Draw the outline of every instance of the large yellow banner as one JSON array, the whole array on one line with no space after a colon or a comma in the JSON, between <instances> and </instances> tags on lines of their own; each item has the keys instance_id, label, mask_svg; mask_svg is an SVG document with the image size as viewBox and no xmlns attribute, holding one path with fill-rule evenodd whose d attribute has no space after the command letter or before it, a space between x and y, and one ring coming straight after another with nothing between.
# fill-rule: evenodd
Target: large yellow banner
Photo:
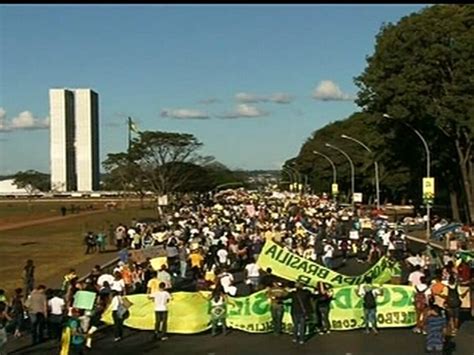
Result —
<instances>
[{"instance_id":1,"label":"large yellow banner","mask_svg":"<svg viewBox=\"0 0 474 355\"><path fill-rule=\"evenodd\" d=\"M362 284L366 276L370 275L375 283L383 284L390 281L392 275L397 269L395 265L392 265L386 257L382 257L373 267L363 274L358 276L347 276L334 271L310 260L305 259L280 246L271 240L267 240L259 257L257 263L263 270L271 268L273 274L286 279L294 281L298 281L306 285L315 286L319 280L336 287Z\"/></svg>"},{"instance_id":2,"label":"large yellow banner","mask_svg":"<svg viewBox=\"0 0 474 355\"><path fill-rule=\"evenodd\" d=\"M173 294L173 299L169 305L168 330L171 333L189 334L202 332L210 328L209 292L179 292ZM261 291L246 297L228 297L226 322L229 327L253 333L264 333L272 331L272 321L269 301L265 291ZM407 327L415 324L415 312L413 304L413 294L414 290L412 286L383 285L383 296L377 297L377 319L379 327ZM331 330L347 330L363 327L364 321L363 316L362 299L357 295L358 286L348 286L335 289L330 314ZM130 317L123 323L129 327L144 330L154 330L154 303L145 295L140 294L126 297L134 304L130 309ZM291 310L291 300L286 300L284 306L283 330L290 333L292 329ZM107 310L103 317L103 321L109 324L113 323L110 310Z\"/></svg>"}]
</instances>

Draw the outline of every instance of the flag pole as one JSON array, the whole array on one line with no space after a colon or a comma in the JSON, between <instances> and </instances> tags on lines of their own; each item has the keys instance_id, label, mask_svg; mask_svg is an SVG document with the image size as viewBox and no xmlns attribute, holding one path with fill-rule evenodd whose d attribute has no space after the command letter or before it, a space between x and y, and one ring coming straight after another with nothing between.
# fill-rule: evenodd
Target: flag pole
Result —
<instances>
[{"instance_id":1,"label":"flag pole","mask_svg":"<svg viewBox=\"0 0 474 355\"><path fill-rule=\"evenodd\" d=\"M130 152L131 144L131 128L132 120L130 116L128 118L128 152Z\"/></svg>"}]
</instances>

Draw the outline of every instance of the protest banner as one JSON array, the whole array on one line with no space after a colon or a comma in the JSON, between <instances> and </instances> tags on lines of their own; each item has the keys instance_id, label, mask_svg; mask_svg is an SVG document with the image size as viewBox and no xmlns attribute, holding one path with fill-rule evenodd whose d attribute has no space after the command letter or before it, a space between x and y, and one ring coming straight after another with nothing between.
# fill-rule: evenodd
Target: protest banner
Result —
<instances>
[{"instance_id":1,"label":"protest banner","mask_svg":"<svg viewBox=\"0 0 474 355\"><path fill-rule=\"evenodd\" d=\"M168 320L167 327L169 333L192 334L201 332L210 328L209 302L210 292L178 292L172 294L172 299L168 305ZM125 320L124 325L131 328L143 330L154 330L155 314L153 300L148 298L148 295L142 294L126 296L133 305L129 308L130 316ZM104 313L102 319L106 323L113 324L112 314L109 307Z\"/></svg>"},{"instance_id":2,"label":"protest banner","mask_svg":"<svg viewBox=\"0 0 474 355\"><path fill-rule=\"evenodd\" d=\"M162 265L164 265L167 267L168 267L167 258L166 256L162 257L158 257L151 259L150 260L150 264L155 271L161 270Z\"/></svg>"},{"instance_id":3,"label":"protest banner","mask_svg":"<svg viewBox=\"0 0 474 355\"><path fill-rule=\"evenodd\" d=\"M190 334L202 332L210 328L210 311L209 292L179 292L173 294L173 300L169 303L168 332L173 333ZM260 291L249 296L243 297L227 297L227 313L226 322L228 327L252 333L266 333L272 331L272 321L269 301L265 291ZM413 326L416 322L416 315L413 303L414 290L412 286L384 285L383 290L383 296L377 298L377 316L378 326L382 328L395 327L406 327ZM358 286L346 286L335 289L330 312L331 330L347 330L361 328L364 324L362 300L357 294ZM129 309L130 317L123 323L129 327L144 330L153 330L155 321L153 303L146 295L132 295L128 297L134 305ZM292 324L290 311L291 301L287 300L284 305L283 330L288 333L292 330ZM103 321L109 324L113 323L110 308L104 313Z\"/></svg>"},{"instance_id":4,"label":"protest banner","mask_svg":"<svg viewBox=\"0 0 474 355\"><path fill-rule=\"evenodd\" d=\"M73 307L75 308L87 310L91 310L93 309L96 297L96 293L95 292L85 291L80 290L75 293Z\"/></svg>"},{"instance_id":5,"label":"protest banner","mask_svg":"<svg viewBox=\"0 0 474 355\"><path fill-rule=\"evenodd\" d=\"M393 274L397 271L397 267L393 266L386 257L382 257L373 267L363 274L358 276L347 276L334 271L312 261L303 258L271 241L267 240L264 245L263 249L259 256L257 263L260 268L264 270L271 268L274 275L293 281L298 281L305 285L315 286L318 281L327 283L334 287L357 285L363 283L366 276L371 276L374 282L381 284L389 282Z\"/></svg>"},{"instance_id":6,"label":"protest banner","mask_svg":"<svg viewBox=\"0 0 474 355\"><path fill-rule=\"evenodd\" d=\"M129 252L129 256L131 260L139 264L146 262L147 259L150 259L158 257L166 256L166 250L161 246L152 246L154 247L150 247L136 250L130 250Z\"/></svg>"},{"instance_id":7,"label":"protest banner","mask_svg":"<svg viewBox=\"0 0 474 355\"><path fill-rule=\"evenodd\" d=\"M71 328L69 327L64 327L62 333L60 347L60 355L69 355L70 344L71 334Z\"/></svg>"}]
</instances>

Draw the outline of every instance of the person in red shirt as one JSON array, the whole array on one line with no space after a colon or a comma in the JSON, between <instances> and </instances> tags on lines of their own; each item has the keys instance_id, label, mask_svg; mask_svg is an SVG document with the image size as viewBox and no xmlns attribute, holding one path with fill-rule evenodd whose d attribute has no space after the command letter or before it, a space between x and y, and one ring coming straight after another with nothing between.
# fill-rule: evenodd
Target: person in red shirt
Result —
<instances>
[{"instance_id":1,"label":"person in red shirt","mask_svg":"<svg viewBox=\"0 0 474 355\"><path fill-rule=\"evenodd\" d=\"M462 262L459 264L457 269L458 273L458 277L460 284L469 283L471 279L471 272L470 265L464 261L460 261Z\"/></svg>"}]
</instances>

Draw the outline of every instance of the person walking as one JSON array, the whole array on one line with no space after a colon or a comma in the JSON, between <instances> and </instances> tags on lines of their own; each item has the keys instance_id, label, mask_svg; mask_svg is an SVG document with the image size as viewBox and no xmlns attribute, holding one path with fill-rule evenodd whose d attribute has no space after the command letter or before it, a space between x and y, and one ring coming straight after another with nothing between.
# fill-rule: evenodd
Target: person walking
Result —
<instances>
[{"instance_id":1,"label":"person walking","mask_svg":"<svg viewBox=\"0 0 474 355\"><path fill-rule=\"evenodd\" d=\"M321 327L318 334L326 334L330 333L331 326L329 320L330 304L332 300L333 295L332 291L328 285L322 282L318 282L316 287L318 296L316 306L317 316L321 321Z\"/></svg>"},{"instance_id":2,"label":"person walking","mask_svg":"<svg viewBox=\"0 0 474 355\"><path fill-rule=\"evenodd\" d=\"M426 318L425 323L425 328L427 333L426 338L426 351L431 354L435 354L440 355L443 353L444 339L444 335L446 331L446 318L442 314L442 310L438 305L434 305L428 309Z\"/></svg>"},{"instance_id":3,"label":"person walking","mask_svg":"<svg viewBox=\"0 0 474 355\"><path fill-rule=\"evenodd\" d=\"M24 293L25 301L32 291L33 291L35 278L34 279L35 273L35 267L33 261L34 260L28 259L24 268L23 269L23 278L25 294Z\"/></svg>"},{"instance_id":4,"label":"person walking","mask_svg":"<svg viewBox=\"0 0 474 355\"><path fill-rule=\"evenodd\" d=\"M35 345L43 342L44 338L45 323L47 318L48 310L47 299L45 293L46 286L40 285L34 290L33 290L26 302L26 305L28 309L31 322L32 341L33 345Z\"/></svg>"},{"instance_id":5,"label":"person walking","mask_svg":"<svg viewBox=\"0 0 474 355\"><path fill-rule=\"evenodd\" d=\"M17 288L11 302L11 306L12 314L15 326L15 330L14 335L17 338L21 336L21 332L23 328L24 320L24 313L25 309L23 299L22 288Z\"/></svg>"},{"instance_id":6,"label":"person walking","mask_svg":"<svg viewBox=\"0 0 474 355\"><path fill-rule=\"evenodd\" d=\"M118 291L112 289L111 294L112 298L110 307L111 307L113 322L114 320L114 334L115 336L114 341L116 342L121 340L123 336L123 323L127 316L127 310L123 303L122 297Z\"/></svg>"},{"instance_id":7,"label":"person walking","mask_svg":"<svg viewBox=\"0 0 474 355\"><path fill-rule=\"evenodd\" d=\"M168 338L166 335L167 330L168 308L168 303L172 298L170 293L165 290L166 286L165 282L160 282L158 291L149 295L149 298L154 300L155 306L155 326L154 339L167 340Z\"/></svg>"},{"instance_id":8,"label":"person walking","mask_svg":"<svg viewBox=\"0 0 474 355\"><path fill-rule=\"evenodd\" d=\"M267 295L270 301L271 312L272 318L273 331L274 335L279 335L282 331L282 323L284 308L283 302L288 295L288 293L283 286L281 282L274 281L272 285L267 288Z\"/></svg>"},{"instance_id":9,"label":"person walking","mask_svg":"<svg viewBox=\"0 0 474 355\"><path fill-rule=\"evenodd\" d=\"M446 300L445 304L449 322L449 329L452 336L456 336L457 332L459 328L459 316L461 304L462 304L461 299L465 297L469 291L469 288L461 295L459 288L459 284L455 277L451 275L448 280L447 287L447 291Z\"/></svg>"},{"instance_id":10,"label":"person walking","mask_svg":"<svg viewBox=\"0 0 474 355\"><path fill-rule=\"evenodd\" d=\"M210 302L211 304L211 316L212 332L212 336L217 336L217 327L222 326L223 335L225 336L227 332L226 321L226 296L221 287L217 287L212 293Z\"/></svg>"},{"instance_id":11,"label":"person walking","mask_svg":"<svg viewBox=\"0 0 474 355\"><path fill-rule=\"evenodd\" d=\"M48 327L50 338L59 341L61 338L63 321L64 319L65 308L66 304L63 298L61 298L59 290L54 290L54 296L48 302L49 311L48 323Z\"/></svg>"},{"instance_id":12,"label":"person walking","mask_svg":"<svg viewBox=\"0 0 474 355\"><path fill-rule=\"evenodd\" d=\"M291 301L292 299L291 308L291 314L293 322L293 342L301 344L304 344L305 340L306 327L306 323L309 318L309 316L312 312L311 305L311 293L307 290L303 289L303 285L297 281L295 285L295 290L290 293Z\"/></svg>"},{"instance_id":13,"label":"person walking","mask_svg":"<svg viewBox=\"0 0 474 355\"><path fill-rule=\"evenodd\" d=\"M8 338L7 337L7 330L6 332L7 323L12 320L11 319L7 313L7 304L4 302L0 302L0 355L7 355L7 354L6 350L5 350Z\"/></svg>"},{"instance_id":14,"label":"person walking","mask_svg":"<svg viewBox=\"0 0 474 355\"><path fill-rule=\"evenodd\" d=\"M364 284L360 285L358 292L359 297L363 298L364 319L365 325L365 333L368 334L370 333L369 327L371 327L374 333L374 334L378 334L377 325L377 313L376 309L377 305L376 302L376 298L383 295L383 290L377 287L372 284L372 279L370 276L366 276Z\"/></svg>"}]
</instances>

